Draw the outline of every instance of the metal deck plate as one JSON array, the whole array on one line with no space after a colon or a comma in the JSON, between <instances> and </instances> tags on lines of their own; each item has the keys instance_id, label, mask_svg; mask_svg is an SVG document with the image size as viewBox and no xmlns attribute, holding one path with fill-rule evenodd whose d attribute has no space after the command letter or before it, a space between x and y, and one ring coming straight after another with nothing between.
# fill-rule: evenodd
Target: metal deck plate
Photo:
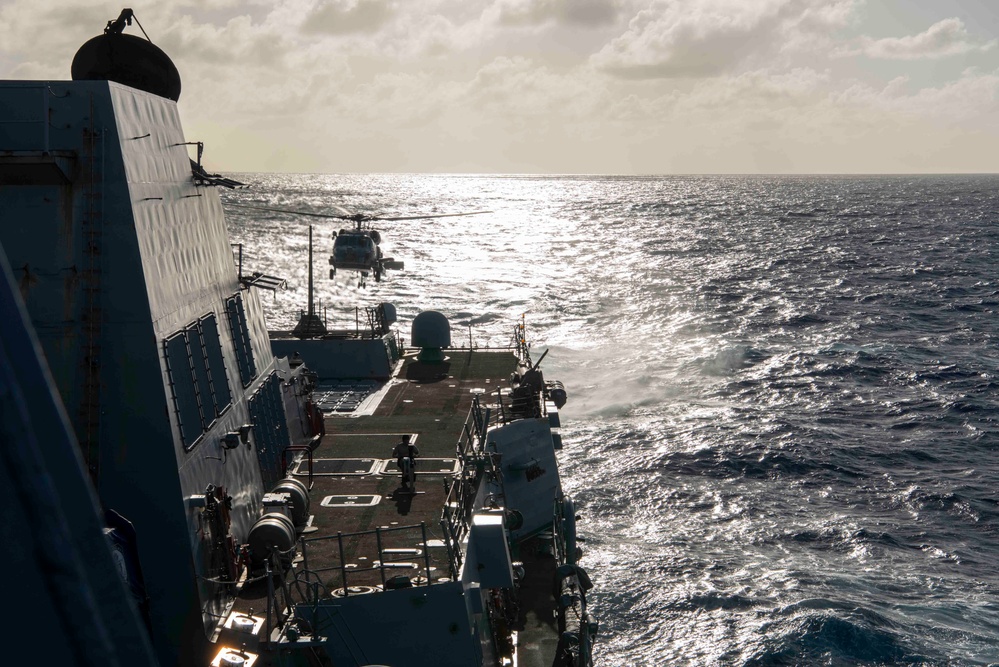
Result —
<instances>
[{"instance_id":1,"label":"metal deck plate","mask_svg":"<svg viewBox=\"0 0 999 667\"><path fill-rule=\"evenodd\" d=\"M459 461L455 458L423 458L418 458L415 471L417 475L432 475L451 474L459 471ZM395 459L386 459L381 462L379 473L385 475L392 475L397 476L401 475L401 471L397 468Z\"/></svg>"},{"instance_id":2,"label":"metal deck plate","mask_svg":"<svg viewBox=\"0 0 999 667\"><path fill-rule=\"evenodd\" d=\"M368 507L376 505L381 502L382 496L375 494L367 495L333 495L325 497L320 504L325 507Z\"/></svg>"},{"instance_id":3,"label":"metal deck plate","mask_svg":"<svg viewBox=\"0 0 999 667\"><path fill-rule=\"evenodd\" d=\"M317 407L325 413L347 413L352 412L358 408L362 402L378 389L378 383L372 382L348 382L320 383L313 393L312 398Z\"/></svg>"},{"instance_id":4,"label":"metal deck plate","mask_svg":"<svg viewBox=\"0 0 999 667\"><path fill-rule=\"evenodd\" d=\"M377 459L355 458L343 459L314 459L312 466L312 475L328 475L353 476L374 474L382 462ZM293 474L301 476L309 476L309 462L304 459L299 461Z\"/></svg>"}]
</instances>

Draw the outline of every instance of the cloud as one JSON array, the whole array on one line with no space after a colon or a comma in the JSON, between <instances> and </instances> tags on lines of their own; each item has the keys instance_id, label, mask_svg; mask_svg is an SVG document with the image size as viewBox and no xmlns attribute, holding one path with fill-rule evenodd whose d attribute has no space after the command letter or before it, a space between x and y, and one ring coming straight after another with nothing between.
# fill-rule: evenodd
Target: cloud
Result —
<instances>
[{"instance_id":1,"label":"cloud","mask_svg":"<svg viewBox=\"0 0 999 667\"><path fill-rule=\"evenodd\" d=\"M958 80L922 88L901 77L879 85L836 78L832 71L800 68L789 71L754 70L691 81L683 90L675 87L657 97L647 94L625 95L605 110L604 132L617 127L630 148L632 170L640 172L839 172L994 171L999 140L994 119L999 115L999 72L983 73L967 70ZM641 82L646 91L650 82Z\"/></svg>"},{"instance_id":2,"label":"cloud","mask_svg":"<svg viewBox=\"0 0 999 667\"><path fill-rule=\"evenodd\" d=\"M999 71L986 73L968 69L957 79L934 86L914 87L909 77L897 77L882 84L872 84L856 80L835 78L830 71L802 67L789 70L761 69L697 80L683 90L675 88L658 96L643 94L622 96L620 102L606 106L605 116L608 121L623 120L636 126L655 121L687 129L706 128L705 134L716 133L724 127L736 127L740 133L750 124L765 121L788 130L792 127L825 128L824 135L835 140L835 133L851 133L850 127L888 128L903 123L918 121L933 122L937 127L995 126L994 118L999 114Z\"/></svg>"},{"instance_id":3,"label":"cloud","mask_svg":"<svg viewBox=\"0 0 999 667\"><path fill-rule=\"evenodd\" d=\"M494 116L496 121L522 125L552 119L571 120L586 116L600 106L600 89L581 72L559 73L523 57L499 57L479 70L466 88L465 103L470 111L477 110Z\"/></svg>"},{"instance_id":4,"label":"cloud","mask_svg":"<svg viewBox=\"0 0 999 667\"><path fill-rule=\"evenodd\" d=\"M899 77L889 82L882 89L857 83L832 96L832 100L841 107L858 108L897 120L920 118L929 119L942 126L961 126L977 119L993 126L995 117L999 110L999 73L981 73L969 68L959 78L936 87L925 87L906 95L907 78Z\"/></svg>"},{"instance_id":5,"label":"cloud","mask_svg":"<svg viewBox=\"0 0 999 667\"><path fill-rule=\"evenodd\" d=\"M407 74L393 73L378 74L371 82L358 86L351 96L348 103L342 100L331 100L331 110L335 112L338 118L349 118L356 121L369 124L373 127L416 128L424 126L442 114L453 102L457 94L454 84L439 82L426 73Z\"/></svg>"},{"instance_id":6,"label":"cloud","mask_svg":"<svg viewBox=\"0 0 999 667\"><path fill-rule=\"evenodd\" d=\"M978 43L970 36L961 20L957 18L948 18L935 23L925 31L916 35L894 38L873 39L869 37L861 37L859 47L844 50L841 55L856 55L860 54L873 58L901 60L935 59L977 51L986 51L996 47L996 39L984 44Z\"/></svg>"},{"instance_id":7,"label":"cloud","mask_svg":"<svg viewBox=\"0 0 999 667\"><path fill-rule=\"evenodd\" d=\"M626 33L613 40L591 58L594 67L622 78L642 79L714 76L733 69L755 56L773 54L796 44L807 44L806 35L824 35L848 21L857 3L853 0L760 0L753 2L738 0L655 0L647 9L639 12L632 20Z\"/></svg>"},{"instance_id":8,"label":"cloud","mask_svg":"<svg viewBox=\"0 0 999 667\"><path fill-rule=\"evenodd\" d=\"M843 35L890 35L876 24L858 24L878 13L858 12L862 0L202 0L178 0L136 9L150 37L174 59L185 83L180 108L191 139L206 140L214 169L420 170L642 172L996 170L999 147L999 70L964 70L933 58L997 50L977 25L949 18L907 38L847 37ZM95 0L0 0L0 69L7 77L66 78L74 51L118 14ZM897 66L859 67L868 60L844 60L843 55L905 60L907 77L897 77Z\"/></svg>"},{"instance_id":9,"label":"cloud","mask_svg":"<svg viewBox=\"0 0 999 667\"><path fill-rule=\"evenodd\" d=\"M110 15L105 11L88 7L56 2L39 3L15 2L11 3L0 3L0 51L19 55L31 53L31 60L50 62L68 62L66 54L71 58L76 49L88 39L102 33L107 21L117 18L118 12ZM35 52L39 42L47 47L44 51ZM64 66L68 73L68 63Z\"/></svg>"},{"instance_id":10,"label":"cloud","mask_svg":"<svg viewBox=\"0 0 999 667\"><path fill-rule=\"evenodd\" d=\"M329 0L320 4L308 14L302 26L303 33L321 33L331 35L343 35L361 33L373 33L378 31L392 18L395 7L393 0Z\"/></svg>"},{"instance_id":11,"label":"cloud","mask_svg":"<svg viewBox=\"0 0 999 667\"><path fill-rule=\"evenodd\" d=\"M233 10L238 10L248 5L260 4L259 1L252 0L248 2L245 0L171 0L172 7L176 9L184 8L206 11Z\"/></svg>"},{"instance_id":12,"label":"cloud","mask_svg":"<svg viewBox=\"0 0 999 667\"><path fill-rule=\"evenodd\" d=\"M267 68L277 66L290 48L287 37L276 30L253 23L248 16L236 16L222 25L198 22L185 14L159 29L156 43L176 61L179 67L184 63L191 72L209 66L246 65Z\"/></svg>"},{"instance_id":13,"label":"cloud","mask_svg":"<svg viewBox=\"0 0 999 667\"><path fill-rule=\"evenodd\" d=\"M494 7L499 24L509 26L536 25L552 22L570 25L593 27L603 26L615 22L622 9L621 0L499 0Z\"/></svg>"}]
</instances>

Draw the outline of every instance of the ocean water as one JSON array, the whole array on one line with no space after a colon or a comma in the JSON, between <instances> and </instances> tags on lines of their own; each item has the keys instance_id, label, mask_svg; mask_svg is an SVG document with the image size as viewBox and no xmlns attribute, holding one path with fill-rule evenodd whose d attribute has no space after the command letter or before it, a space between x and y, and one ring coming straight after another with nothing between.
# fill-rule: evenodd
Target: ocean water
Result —
<instances>
[{"instance_id":1,"label":"ocean water","mask_svg":"<svg viewBox=\"0 0 999 667\"><path fill-rule=\"evenodd\" d=\"M454 339L503 346L523 314L536 359L546 348L545 377L564 381L570 396L563 413L563 482L581 510L585 566L596 584L589 601L601 624L595 656L599 665L982 665L999 662L999 328L999 176L779 177L514 177L423 175L244 175L251 189L223 193L225 201L325 212L332 203L359 212L402 215L490 210L484 215L381 223L387 251L406 267L362 288L346 275L331 283L326 262L336 221L227 208L230 231L243 244L245 268L288 278L290 288L264 300L271 327L291 327L306 302L308 225L315 224L317 294L335 326L352 326L356 309L386 301L396 304L404 337L414 314L426 309L442 310L452 321Z\"/></svg>"}]
</instances>

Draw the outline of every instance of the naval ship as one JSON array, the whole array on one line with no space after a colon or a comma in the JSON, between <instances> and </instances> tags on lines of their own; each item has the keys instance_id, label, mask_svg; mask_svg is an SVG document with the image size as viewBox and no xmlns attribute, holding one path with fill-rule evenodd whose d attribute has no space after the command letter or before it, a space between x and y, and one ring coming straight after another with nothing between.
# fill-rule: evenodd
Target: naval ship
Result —
<instances>
[{"instance_id":1,"label":"naval ship","mask_svg":"<svg viewBox=\"0 0 999 667\"><path fill-rule=\"evenodd\" d=\"M590 666L597 625L585 604L591 581L579 563L576 510L561 488L557 456L564 387L543 377L542 358L532 360L523 321L513 323L509 350L454 347L446 314L428 310L414 317L405 347L392 303L370 308L367 326L328 330L311 309L295 332L268 332L259 293L281 282L235 263L218 190L241 185L203 168L200 145L185 139L177 110L181 79L169 57L147 40L123 32L134 16L126 10L77 52L70 81L0 81L0 445L8 653L45 664L237 667L241 665L410 666Z\"/></svg>"}]
</instances>

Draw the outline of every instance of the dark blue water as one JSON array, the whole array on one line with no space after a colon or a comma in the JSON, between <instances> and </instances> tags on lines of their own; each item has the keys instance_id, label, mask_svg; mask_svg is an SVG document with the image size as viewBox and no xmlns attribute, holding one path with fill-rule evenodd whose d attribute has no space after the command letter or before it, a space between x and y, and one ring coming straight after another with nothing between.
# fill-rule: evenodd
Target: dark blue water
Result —
<instances>
[{"instance_id":1,"label":"dark blue water","mask_svg":"<svg viewBox=\"0 0 999 667\"><path fill-rule=\"evenodd\" d=\"M255 175L253 189L225 195L228 200L320 210L327 204L388 214L489 209L492 215L384 224L387 248L407 266L384 283L320 282L330 315L353 321L353 308L390 300L399 307L403 334L417 311L432 308L450 315L456 334L482 344L503 344L522 313L536 349L552 348L544 363L547 377L564 380L570 395L563 417L565 486L583 508L584 562L596 585L590 601L601 621L597 658L601 665L980 665L999 662L999 384L997 251L999 247L999 177L685 177L295 176ZM292 324L304 300L305 219L230 209L230 224L252 267L291 278L292 290L266 302L273 326ZM316 230L326 246L333 222Z\"/></svg>"}]
</instances>

